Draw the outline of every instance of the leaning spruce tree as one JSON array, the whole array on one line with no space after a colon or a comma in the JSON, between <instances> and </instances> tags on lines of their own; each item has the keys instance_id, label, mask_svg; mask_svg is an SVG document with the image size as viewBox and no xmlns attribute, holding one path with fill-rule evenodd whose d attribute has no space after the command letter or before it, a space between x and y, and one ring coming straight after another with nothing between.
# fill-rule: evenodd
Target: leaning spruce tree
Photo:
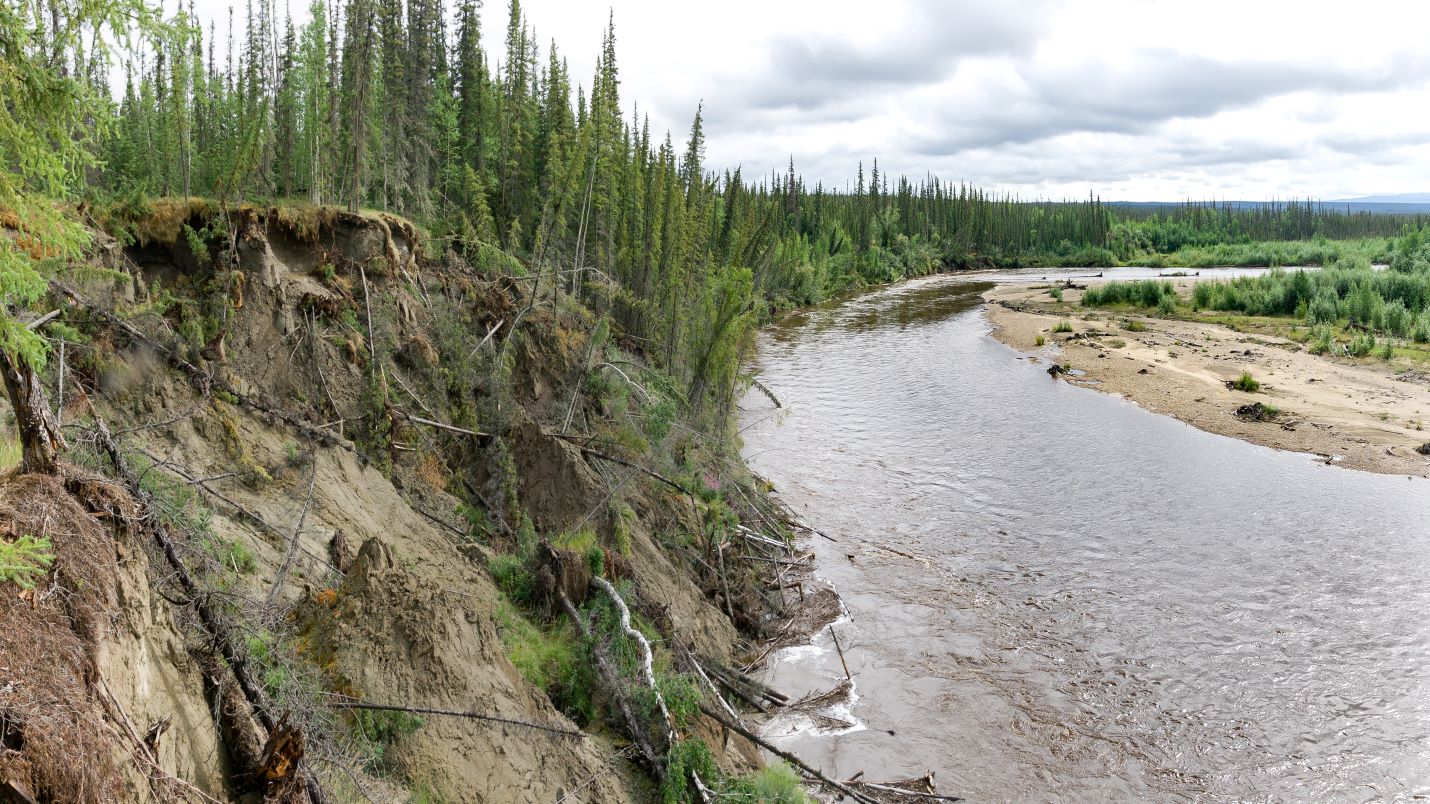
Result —
<instances>
[{"instance_id":1,"label":"leaning spruce tree","mask_svg":"<svg viewBox=\"0 0 1430 804\"><path fill-rule=\"evenodd\" d=\"M79 52L82 34L110 30L122 38L138 22L138 31L162 32L152 11L140 0L24 0L0 4L0 371L14 410L25 472L54 473L64 440L50 410L38 376L48 352L44 339L16 318L16 312L37 302L48 289L38 263L48 258L76 259L88 242L88 232L57 205L94 160L97 125L110 116L87 71L103 61L103 53L91 53L85 60ZM97 34L90 41L103 44L105 37Z\"/></svg>"}]
</instances>

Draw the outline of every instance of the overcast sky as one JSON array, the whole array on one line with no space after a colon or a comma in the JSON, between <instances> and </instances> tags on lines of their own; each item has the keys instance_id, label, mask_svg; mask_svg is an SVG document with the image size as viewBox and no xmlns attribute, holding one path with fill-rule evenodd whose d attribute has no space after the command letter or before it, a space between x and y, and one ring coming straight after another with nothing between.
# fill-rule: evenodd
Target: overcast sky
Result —
<instances>
[{"instance_id":1,"label":"overcast sky","mask_svg":"<svg viewBox=\"0 0 1430 804\"><path fill-rule=\"evenodd\" d=\"M1377 193L1430 191L1430 2L1282 0L885 0L730 0L696 3L683 0L525 0L523 8L543 48L555 37L574 77L588 88L608 11L614 11L623 103L650 115L653 128L684 141L697 104L704 100L708 166L743 166L747 176L785 168L790 155L806 178L841 187L877 156L882 171L919 177L927 173L1032 197L1085 197L1090 191L1110 200L1306 197L1329 199ZM507 0L486 0L484 33L490 54L501 57ZM228 0L198 0L199 14L226 16Z\"/></svg>"}]
</instances>

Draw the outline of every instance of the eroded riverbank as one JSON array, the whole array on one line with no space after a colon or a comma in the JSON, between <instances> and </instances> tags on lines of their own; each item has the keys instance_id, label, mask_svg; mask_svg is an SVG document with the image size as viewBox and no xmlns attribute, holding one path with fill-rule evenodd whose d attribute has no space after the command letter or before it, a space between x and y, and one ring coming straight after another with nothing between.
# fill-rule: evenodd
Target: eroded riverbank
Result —
<instances>
[{"instance_id":1,"label":"eroded riverbank","mask_svg":"<svg viewBox=\"0 0 1430 804\"><path fill-rule=\"evenodd\" d=\"M1430 632L1422 613L1430 606L1430 499L1423 481L1329 470L1310 457L1213 435L1112 396L1050 379L1044 368L989 336L980 296L992 286L938 277L885 289L791 316L763 333L757 371L785 405L778 410L758 392L744 400L746 457L800 516L838 541L812 538L820 573L838 588L848 612L835 626L856 688L846 711L855 728L831 728L779 717L766 734L837 777L900 778L935 771L941 790L977 801L1360 800L1425 795L1430 777ZM826 631L773 657L768 679L790 695L833 687L844 678L842 664Z\"/></svg>"},{"instance_id":2,"label":"eroded riverbank","mask_svg":"<svg viewBox=\"0 0 1430 804\"><path fill-rule=\"evenodd\" d=\"M1149 410L1183 420L1203 430L1278 449L1319 455L1340 466L1386 474L1425 476L1430 472L1430 458L1415 451L1430 439L1423 427L1430 421L1430 380L1418 372L1395 373L1382 361L1336 360L1308 353L1287 338L1241 333L1217 324L1124 314L1079 307L1080 290L1065 290L1063 304L1053 301L1045 284L1005 284L984 293L994 337L1022 351L1081 371L1069 381L1128 398ZM1280 414L1266 422L1236 416L1237 408L1258 402L1274 405ZM1263 386L1255 394L1227 388L1244 371L1250 372ZM1061 321L1071 325L1071 332L1054 332Z\"/></svg>"}]
</instances>

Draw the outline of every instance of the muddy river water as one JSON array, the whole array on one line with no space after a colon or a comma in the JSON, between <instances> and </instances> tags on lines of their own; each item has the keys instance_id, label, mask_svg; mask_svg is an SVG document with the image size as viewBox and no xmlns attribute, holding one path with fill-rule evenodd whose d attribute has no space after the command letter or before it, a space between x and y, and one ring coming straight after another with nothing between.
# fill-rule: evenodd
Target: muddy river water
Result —
<instances>
[{"instance_id":1,"label":"muddy river water","mask_svg":"<svg viewBox=\"0 0 1430 804\"><path fill-rule=\"evenodd\" d=\"M743 400L745 455L804 519L838 541L812 538L821 576L836 585L849 611L835 626L856 686L853 702L831 713L856 724L843 729L788 715L767 724L765 734L824 770L878 780L935 773L941 791L979 801L1383 801L1430 797L1430 483L1330 468L1305 455L1279 452L1200 431L1112 396L1050 379L1044 367L990 338L977 295L988 286L937 277L877 291L786 318L762 334L756 373L784 404L780 411L758 392ZM767 677L789 693L829 688L845 676L827 632L775 656Z\"/></svg>"}]
</instances>

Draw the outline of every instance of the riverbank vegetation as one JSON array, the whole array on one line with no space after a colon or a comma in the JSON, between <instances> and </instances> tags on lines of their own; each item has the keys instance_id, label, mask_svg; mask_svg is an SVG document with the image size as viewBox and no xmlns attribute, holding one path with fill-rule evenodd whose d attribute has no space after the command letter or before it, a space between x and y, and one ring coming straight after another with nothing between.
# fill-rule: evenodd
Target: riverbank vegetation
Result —
<instances>
[{"instance_id":1,"label":"riverbank vegetation","mask_svg":"<svg viewBox=\"0 0 1430 804\"><path fill-rule=\"evenodd\" d=\"M1113 282L1090 288L1082 295L1081 304L1090 307L1132 307L1166 316L1175 315L1180 305L1190 306L1190 313L1232 314L1247 319L1261 319L1263 328L1276 328L1304 343L1314 353L1365 357L1373 354L1390 361L1398 355L1425 358L1430 344L1430 233L1408 227L1401 237L1388 241L1383 253L1389 269L1377 271L1364 251L1342 254L1320 271L1274 270L1263 275L1222 281L1195 281L1188 299L1183 299L1171 280Z\"/></svg>"}]
</instances>

